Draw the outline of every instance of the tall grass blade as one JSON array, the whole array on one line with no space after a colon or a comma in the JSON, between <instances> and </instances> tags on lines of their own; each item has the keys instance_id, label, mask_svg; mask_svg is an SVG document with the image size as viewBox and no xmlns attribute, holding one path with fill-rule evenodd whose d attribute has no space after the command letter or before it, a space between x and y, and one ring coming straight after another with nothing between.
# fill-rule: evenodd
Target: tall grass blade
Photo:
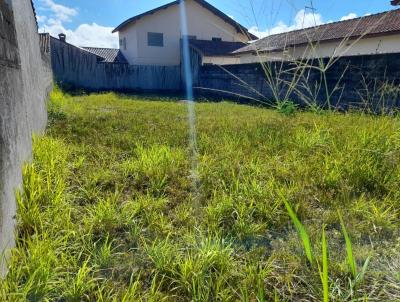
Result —
<instances>
[{"instance_id":1,"label":"tall grass blade","mask_svg":"<svg viewBox=\"0 0 400 302\"><path fill-rule=\"evenodd\" d=\"M365 262L362 268L360 273L358 274L356 279L356 283L362 282L363 278L364 279L366 272L368 268L369 263L371 259L371 257L368 257Z\"/></svg>"},{"instance_id":2,"label":"tall grass blade","mask_svg":"<svg viewBox=\"0 0 400 302\"><path fill-rule=\"evenodd\" d=\"M302 224L298 218L296 214L283 194L280 194L281 197L284 203L290 217L302 241L305 252L308 260L310 264L313 264L313 255L311 243L309 236L305 228Z\"/></svg>"},{"instance_id":3,"label":"tall grass blade","mask_svg":"<svg viewBox=\"0 0 400 302\"><path fill-rule=\"evenodd\" d=\"M275 287L274 292L274 302L280 302L279 295L277 290Z\"/></svg>"},{"instance_id":4,"label":"tall grass blade","mask_svg":"<svg viewBox=\"0 0 400 302\"><path fill-rule=\"evenodd\" d=\"M348 264L352 274L355 279L357 276L357 265L353 255L352 243L349 235L346 228L341 214L338 210L338 214L340 221L343 235L344 235L346 245L347 261Z\"/></svg>"},{"instance_id":5,"label":"tall grass blade","mask_svg":"<svg viewBox=\"0 0 400 302\"><path fill-rule=\"evenodd\" d=\"M324 302L328 302L329 300L329 291L328 270L328 248L325 229L325 225L323 226L322 235L322 273L320 269L320 274L323 287L323 300Z\"/></svg>"}]
</instances>

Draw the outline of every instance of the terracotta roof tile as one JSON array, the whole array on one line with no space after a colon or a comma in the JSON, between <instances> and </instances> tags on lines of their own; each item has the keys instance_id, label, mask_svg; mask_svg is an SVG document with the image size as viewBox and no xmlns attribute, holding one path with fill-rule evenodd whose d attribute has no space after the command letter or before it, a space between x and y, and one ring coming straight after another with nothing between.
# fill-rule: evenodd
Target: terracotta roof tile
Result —
<instances>
[{"instance_id":1,"label":"terracotta roof tile","mask_svg":"<svg viewBox=\"0 0 400 302\"><path fill-rule=\"evenodd\" d=\"M122 53L119 49L104 48L86 47L81 47L85 50L98 56L99 57L103 58L105 63L117 63L126 64L128 63L126 59Z\"/></svg>"},{"instance_id":2,"label":"terracotta roof tile","mask_svg":"<svg viewBox=\"0 0 400 302\"><path fill-rule=\"evenodd\" d=\"M342 40L348 38L358 38L364 36L373 36L400 32L400 9L399 9L362 17L349 20L330 23L314 27L268 36L232 53L236 53L251 52L256 50L261 51L270 51L281 50L287 47L318 42L337 40Z\"/></svg>"}]
</instances>

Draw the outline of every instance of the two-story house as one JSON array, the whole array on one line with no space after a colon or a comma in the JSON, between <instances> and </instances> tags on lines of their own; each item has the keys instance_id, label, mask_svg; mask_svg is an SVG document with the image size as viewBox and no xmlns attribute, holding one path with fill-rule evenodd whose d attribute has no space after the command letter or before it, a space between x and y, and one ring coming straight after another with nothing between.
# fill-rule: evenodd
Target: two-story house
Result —
<instances>
[{"instance_id":1,"label":"two-story house","mask_svg":"<svg viewBox=\"0 0 400 302\"><path fill-rule=\"evenodd\" d=\"M192 41L191 45L201 53L223 59L226 53L228 60L232 58L229 53L244 46L251 40L258 39L253 35L243 26L204 0L178 0L133 17L125 21L116 28L113 32L119 32L120 50L130 65L179 65L181 61L181 39L183 38L179 2L184 1L187 18L188 38Z\"/></svg>"}]
</instances>

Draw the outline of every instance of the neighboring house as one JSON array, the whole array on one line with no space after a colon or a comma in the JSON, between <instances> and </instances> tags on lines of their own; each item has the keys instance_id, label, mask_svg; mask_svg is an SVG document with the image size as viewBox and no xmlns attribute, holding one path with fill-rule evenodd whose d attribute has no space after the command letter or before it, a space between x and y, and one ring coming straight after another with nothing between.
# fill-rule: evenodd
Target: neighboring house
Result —
<instances>
[{"instance_id":1,"label":"neighboring house","mask_svg":"<svg viewBox=\"0 0 400 302\"><path fill-rule=\"evenodd\" d=\"M122 53L119 49L105 48L86 47L82 47L82 49L83 49L93 54L94 54L100 58L99 61L103 63L111 63L128 64L127 60L125 58Z\"/></svg>"},{"instance_id":2,"label":"neighboring house","mask_svg":"<svg viewBox=\"0 0 400 302\"><path fill-rule=\"evenodd\" d=\"M234 63L238 61L229 54L234 50L244 46L248 41L258 39L244 27L222 12L204 0L178 0L126 20L112 32L119 32L120 50L130 65L179 65L181 61L181 46L182 32L179 2L185 1L188 26L188 37L193 47L205 56L209 56L207 61L224 61Z\"/></svg>"},{"instance_id":3,"label":"neighboring house","mask_svg":"<svg viewBox=\"0 0 400 302\"><path fill-rule=\"evenodd\" d=\"M241 48L247 45L247 44L240 42L209 41L203 40L189 40L189 46L192 52L195 52L201 59L200 64L214 64L219 65L236 64L240 63L240 59L235 57L231 55L232 52Z\"/></svg>"},{"instance_id":4,"label":"neighboring house","mask_svg":"<svg viewBox=\"0 0 400 302\"><path fill-rule=\"evenodd\" d=\"M311 59L316 58L348 56L395 53L400 53L400 9L349 20L331 23L309 28L268 36L242 48L232 52L232 55L236 57L240 63L251 63L263 61L286 60L293 60L305 58Z\"/></svg>"},{"instance_id":5,"label":"neighboring house","mask_svg":"<svg viewBox=\"0 0 400 302\"><path fill-rule=\"evenodd\" d=\"M61 33L58 40L48 34L40 34L40 38L41 46L42 50L51 49L52 44L60 42L70 46L78 52L89 54L95 56L98 63L108 63L125 64L129 64L125 58L122 53L119 49L108 48L86 47L80 47L67 43L67 37L65 34Z\"/></svg>"}]
</instances>

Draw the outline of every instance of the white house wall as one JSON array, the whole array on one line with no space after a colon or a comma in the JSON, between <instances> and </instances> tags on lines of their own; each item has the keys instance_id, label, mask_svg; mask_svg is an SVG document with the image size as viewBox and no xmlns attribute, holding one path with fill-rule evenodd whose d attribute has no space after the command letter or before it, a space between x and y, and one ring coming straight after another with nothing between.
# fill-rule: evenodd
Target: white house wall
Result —
<instances>
[{"instance_id":1,"label":"white house wall","mask_svg":"<svg viewBox=\"0 0 400 302\"><path fill-rule=\"evenodd\" d=\"M129 62L133 62L138 56L138 45L137 32L136 28L129 28L129 31L125 31L125 30L119 33L120 41L122 40L120 39L126 39L126 50L122 44L120 42L120 48L123 54L127 60Z\"/></svg>"},{"instance_id":2,"label":"white house wall","mask_svg":"<svg viewBox=\"0 0 400 302\"><path fill-rule=\"evenodd\" d=\"M220 37L223 41L234 42L245 42L249 41L247 36L240 32L238 33L236 28L231 25L220 18L194 1L189 1L186 3L188 26L188 30L190 35L195 35L200 40L210 40L214 37Z\"/></svg>"},{"instance_id":3,"label":"white house wall","mask_svg":"<svg viewBox=\"0 0 400 302\"><path fill-rule=\"evenodd\" d=\"M239 63L237 64L242 64L257 63L269 61L281 61L286 59L288 58L284 58L284 56L282 52L278 53L258 53L260 54L245 53L237 57L239 59Z\"/></svg>"},{"instance_id":4,"label":"white house wall","mask_svg":"<svg viewBox=\"0 0 400 302\"><path fill-rule=\"evenodd\" d=\"M294 48L289 48L284 54L283 51L267 53L256 55L247 53L239 56L241 64L250 63L257 63L261 61L292 60L303 58L313 59L314 58L335 57L346 56L369 55L375 54L400 53L400 35L387 35L380 37L365 38L358 40L354 40L330 42L326 42L313 46L315 47L307 46L298 46Z\"/></svg>"},{"instance_id":5,"label":"white house wall","mask_svg":"<svg viewBox=\"0 0 400 302\"><path fill-rule=\"evenodd\" d=\"M219 56L217 57L203 57L202 63L205 64L224 65L240 64L240 58L232 57L225 57Z\"/></svg>"},{"instance_id":6,"label":"white house wall","mask_svg":"<svg viewBox=\"0 0 400 302\"><path fill-rule=\"evenodd\" d=\"M126 50L122 48L122 52L130 64L135 65L180 65L180 41L181 37L180 12L178 5L173 5L167 9L158 11L157 13L143 17L136 22L129 25L119 33L121 39L126 38L127 48ZM186 6L189 35L194 35L200 40L210 40L214 37L222 38L223 41L239 41L244 42L249 40L243 33L238 33L234 27L217 16L194 1L187 1ZM164 33L164 47L147 46L147 32Z\"/></svg>"}]
</instances>

